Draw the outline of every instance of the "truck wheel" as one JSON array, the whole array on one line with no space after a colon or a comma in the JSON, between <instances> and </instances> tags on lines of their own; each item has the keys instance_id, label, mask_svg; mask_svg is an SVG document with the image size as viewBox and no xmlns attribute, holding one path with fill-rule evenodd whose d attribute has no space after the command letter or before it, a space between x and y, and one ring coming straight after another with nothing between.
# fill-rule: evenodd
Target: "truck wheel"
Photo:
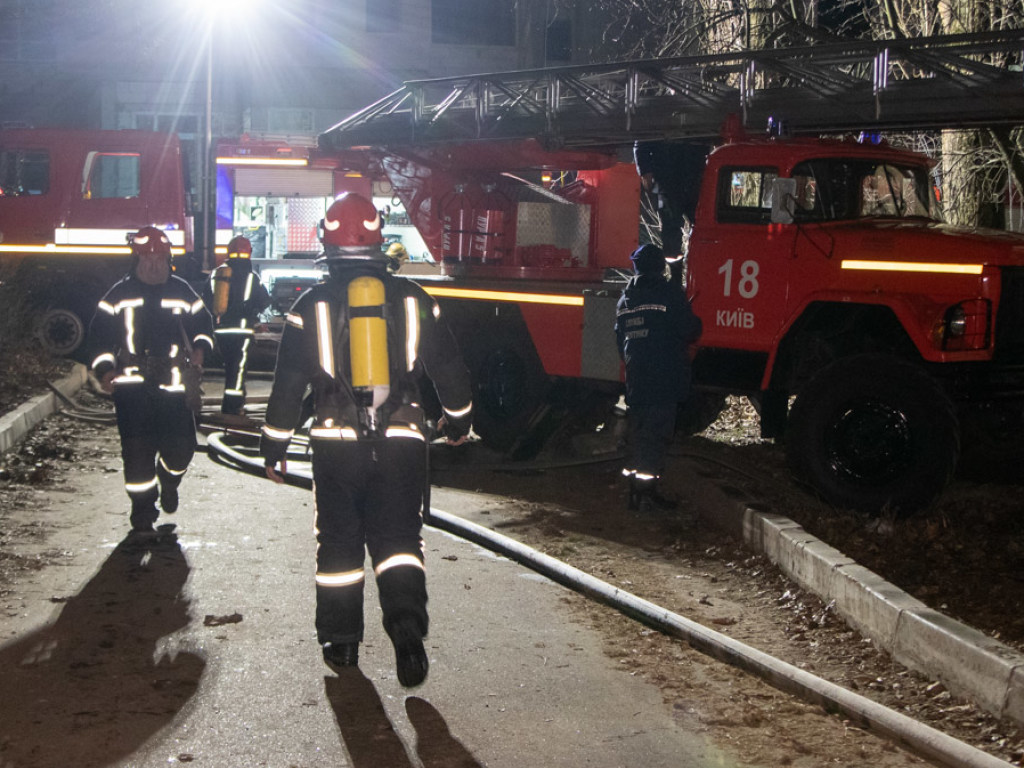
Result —
<instances>
[{"instance_id":1,"label":"truck wheel","mask_svg":"<svg viewBox=\"0 0 1024 768\"><path fill-rule=\"evenodd\" d=\"M46 310L39 321L37 333L43 347L46 351L55 356L71 356L84 345L86 333L86 326L78 312L64 307L55 307Z\"/></svg>"},{"instance_id":2,"label":"truck wheel","mask_svg":"<svg viewBox=\"0 0 1024 768\"><path fill-rule=\"evenodd\" d=\"M533 419L545 400L549 382L543 371L531 365L529 359L510 346L502 346L486 356L476 373L474 403L474 429L486 446L498 451L510 452L522 441L528 438Z\"/></svg>"},{"instance_id":3,"label":"truck wheel","mask_svg":"<svg viewBox=\"0 0 1024 768\"><path fill-rule=\"evenodd\" d=\"M885 511L907 515L925 506L944 488L954 471L959 455L959 429L952 402L936 381L915 365L886 355L863 354L837 361L822 370L800 392L791 410L787 458L794 477L810 486L833 506L875 514Z\"/></svg>"}]
</instances>

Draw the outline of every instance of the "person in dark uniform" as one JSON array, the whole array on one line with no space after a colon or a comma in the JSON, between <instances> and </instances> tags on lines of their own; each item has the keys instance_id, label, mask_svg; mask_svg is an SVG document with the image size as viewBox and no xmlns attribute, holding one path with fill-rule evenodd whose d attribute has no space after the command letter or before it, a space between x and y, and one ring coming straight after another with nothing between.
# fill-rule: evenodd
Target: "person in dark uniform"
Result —
<instances>
[{"instance_id":1,"label":"person in dark uniform","mask_svg":"<svg viewBox=\"0 0 1024 768\"><path fill-rule=\"evenodd\" d=\"M252 270L251 256L252 246L248 239L242 236L237 236L230 241L226 260L212 272L204 291L204 299L214 317L214 333L224 367L224 392L220 412L229 415L242 415L246 396L245 379L249 350L260 314L270 303L269 293Z\"/></svg>"},{"instance_id":2,"label":"person in dark uniform","mask_svg":"<svg viewBox=\"0 0 1024 768\"><path fill-rule=\"evenodd\" d=\"M304 393L311 387L314 411L310 430L317 538L315 626L325 662L333 668L355 666L364 630L363 601L365 551L369 552L377 584L384 627L395 648L398 679L406 687L419 685L429 672L423 641L428 629L426 578L421 534L428 438L418 385L424 375L432 383L445 413L438 423L450 443L464 442L471 425L471 390L468 372L435 300L414 282L388 273L378 213L367 199L347 192L330 206L322 223L323 257L330 271L327 280L300 295L286 317L260 447L268 477L280 483L286 468L286 450L295 428L303 421Z\"/></svg>"},{"instance_id":3,"label":"person in dark uniform","mask_svg":"<svg viewBox=\"0 0 1024 768\"><path fill-rule=\"evenodd\" d=\"M121 445L126 490L131 500L130 520L133 533L151 533L158 518L157 499L166 514L178 510L178 487L195 453L196 431L194 416L186 400L185 384L189 376L188 365L201 372L205 355L211 351L213 343L211 318L200 298L185 280L170 274L171 245L164 231L147 225L129 238L133 260L129 273L103 296L90 327L90 342L96 354L91 367L102 389L113 394Z\"/></svg>"},{"instance_id":4,"label":"person in dark uniform","mask_svg":"<svg viewBox=\"0 0 1024 768\"><path fill-rule=\"evenodd\" d=\"M694 315L683 288L671 278L664 255L658 247L647 244L635 250L631 256L635 274L627 284L618 302L615 328L620 355L625 363L625 383L629 425L629 460L622 473L630 480L629 506L630 510L649 511L654 507L673 508L675 503L659 491L658 482L664 469L666 454L674 436L677 408L688 397L691 372L689 346L698 339L702 328L700 319Z\"/></svg>"},{"instance_id":5,"label":"person in dark uniform","mask_svg":"<svg viewBox=\"0 0 1024 768\"><path fill-rule=\"evenodd\" d=\"M693 224L709 147L702 144L658 141L639 141L634 143L634 158L643 189L654 198L657 206L661 231L662 251L672 263L683 253L683 228L688 223Z\"/></svg>"}]
</instances>

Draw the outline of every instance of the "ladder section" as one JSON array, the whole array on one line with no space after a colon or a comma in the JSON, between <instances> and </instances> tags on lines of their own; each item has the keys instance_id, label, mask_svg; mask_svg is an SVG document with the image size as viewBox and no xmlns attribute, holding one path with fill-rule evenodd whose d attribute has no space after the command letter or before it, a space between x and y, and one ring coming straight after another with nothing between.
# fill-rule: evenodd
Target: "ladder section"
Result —
<instances>
[{"instance_id":1,"label":"ladder section","mask_svg":"<svg viewBox=\"0 0 1024 768\"><path fill-rule=\"evenodd\" d=\"M735 114L744 126L761 132L772 119L794 134L876 130L951 128L1024 123L1024 30L883 41L860 41L795 48L472 75L406 82L403 87L345 119L320 136L321 149L335 150L364 145L395 146L469 141L538 138L550 146L613 145L646 138L717 138L727 117Z\"/></svg>"}]
</instances>

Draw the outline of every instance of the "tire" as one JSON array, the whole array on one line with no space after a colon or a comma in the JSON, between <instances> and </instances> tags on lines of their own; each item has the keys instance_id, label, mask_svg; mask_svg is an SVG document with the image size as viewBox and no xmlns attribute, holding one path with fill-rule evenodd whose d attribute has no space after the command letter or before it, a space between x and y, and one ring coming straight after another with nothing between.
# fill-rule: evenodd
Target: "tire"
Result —
<instances>
[{"instance_id":1,"label":"tire","mask_svg":"<svg viewBox=\"0 0 1024 768\"><path fill-rule=\"evenodd\" d=\"M500 345L484 357L474 374L474 429L486 446L502 453L512 452L518 444L528 438L532 422L544 404L549 386L547 378L537 362L515 345Z\"/></svg>"},{"instance_id":2,"label":"tire","mask_svg":"<svg viewBox=\"0 0 1024 768\"><path fill-rule=\"evenodd\" d=\"M866 354L842 359L824 368L800 391L790 414L786 460L796 479L810 486L834 507L876 514L888 512L906 516L928 505L942 490L953 475L959 456L959 429L952 401L938 383L916 365L885 355Z\"/></svg>"},{"instance_id":3,"label":"tire","mask_svg":"<svg viewBox=\"0 0 1024 768\"><path fill-rule=\"evenodd\" d=\"M39 321L37 329L37 334L41 344L46 351L55 356L64 357L72 356L83 348L86 335L86 326L80 313L67 307L54 307L45 311Z\"/></svg>"}]
</instances>

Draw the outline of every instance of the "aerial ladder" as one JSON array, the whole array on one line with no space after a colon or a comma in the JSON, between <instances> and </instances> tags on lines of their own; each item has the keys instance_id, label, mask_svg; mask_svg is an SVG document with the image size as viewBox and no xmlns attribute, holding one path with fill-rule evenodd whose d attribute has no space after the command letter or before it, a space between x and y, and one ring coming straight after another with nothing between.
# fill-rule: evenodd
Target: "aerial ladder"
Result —
<instances>
[{"instance_id":1,"label":"aerial ladder","mask_svg":"<svg viewBox=\"0 0 1024 768\"><path fill-rule=\"evenodd\" d=\"M398 147L469 141L536 139L548 147L616 145L640 139L717 138L727 117L735 115L746 128L760 131L773 120L793 134L962 128L1019 125L1024 119L1024 29L988 33L892 40L861 40L811 46L481 74L411 81L321 134L321 149L337 150L359 145Z\"/></svg>"}]
</instances>

